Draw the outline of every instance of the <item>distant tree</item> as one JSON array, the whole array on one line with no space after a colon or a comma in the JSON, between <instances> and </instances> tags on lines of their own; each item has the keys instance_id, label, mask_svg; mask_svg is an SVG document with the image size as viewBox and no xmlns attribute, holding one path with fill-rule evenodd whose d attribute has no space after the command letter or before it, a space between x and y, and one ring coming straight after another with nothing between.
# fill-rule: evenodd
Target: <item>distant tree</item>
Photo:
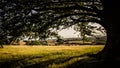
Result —
<instances>
[{"instance_id":1,"label":"distant tree","mask_svg":"<svg viewBox=\"0 0 120 68\"><path fill-rule=\"evenodd\" d=\"M4 43L3 38L5 36L1 35L0 35L0 48L3 48L3 41Z\"/></svg>"},{"instance_id":2,"label":"distant tree","mask_svg":"<svg viewBox=\"0 0 120 68\"><path fill-rule=\"evenodd\" d=\"M62 44L64 43L64 41L58 34L56 42L58 42L55 44L59 44L57 45Z\"/></svg>"},{"instance_id":3,"label":"distant tree","mask_svg":"<svg viewBox=\"0 0 120 68\"><path fill-rule=\"evenodd\" d=\"M87 41L87 36L91 36L96 38L96 40L98 35L97 34L101 33L106 36L106 34L105 29L101 26L90 25L90 23L86 22L83 23L80 23L75 25L74 28L75 31L79 32L81 37L82 37L83 43L83 45L86 39Z\"/></svg>"},{"instance_id":4,"label":"distant tree","mask_svg":"<svg viewBox=\"0 0 120 68\"><path fill-rule=\"evenodd\" d=\"M0 46L2 49L4 44L9 44L6 42L10 42L9 41L6 35L0 34Z\"/></svg>"},{"instance_id":5,"label":"distant tree","mask_svg":"<svg viewBox=\"0 0 120 68\"><path fill-rule=\"evenodd\" d=\"M86 23L80 23L75 25L74 28L75 31L80 32L80 36L82 37L83 43L84 44L86 39L86 35L90 35L91 31L90 31L88 27L87 29L88 22L84 22Z\"/></svg>"}]
</instances>

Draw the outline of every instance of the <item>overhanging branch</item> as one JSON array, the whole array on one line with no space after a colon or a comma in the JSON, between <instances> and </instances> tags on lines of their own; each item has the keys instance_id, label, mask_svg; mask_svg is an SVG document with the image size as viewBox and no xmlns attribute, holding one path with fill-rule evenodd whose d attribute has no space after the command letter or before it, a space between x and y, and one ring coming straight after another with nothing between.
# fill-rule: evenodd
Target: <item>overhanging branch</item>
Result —
<instances>
[{"instance_id":1,"label":"overhanging branch","mask_svg":"<svg viewBox=\"0 0 120 68\"><path fill-rule=\"evenodd\" d=\"M51 10L55 10L53 11L58 10L75 10L76 9L86 11L91 12L95 12L95 13L99 12L99 10L95 10L92 8L88 8L83 6L75 5L73 6L61 7L49 7L45 8L45 7L41 9L35 9L33 10L40 11Z\"/></svg>"},{"instance_id":2,"label":"overhanging branch","mask_svg":"<svg viewBox=\"0 0 120 68\"><path fill-rule=\"evenodd\" d=\"M47 28L48 30L49 26L55 24L54 21L59 20L57 19L64 18L69 16L78 15L85 15L89 16L98 17L96 14L90 13L72 13L70 14L66 14L59 16L55 18L50 22L46 23L45 25L41 27L39 32L44 32ZM84 21L86 20L81 20L82 23L82 21L85 22L95 22L99 20L92 20Z\"/></svg>"}]
</instances>

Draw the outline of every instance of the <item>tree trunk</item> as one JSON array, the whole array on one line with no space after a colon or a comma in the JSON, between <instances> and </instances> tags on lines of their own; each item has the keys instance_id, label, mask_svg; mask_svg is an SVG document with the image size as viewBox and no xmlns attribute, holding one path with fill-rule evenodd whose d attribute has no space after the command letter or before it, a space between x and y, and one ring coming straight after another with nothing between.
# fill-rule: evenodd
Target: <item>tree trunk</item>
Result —
<instances>
[{"instance_id":1,"label":"tree trunk","mask_svg":"<svg viewBox=\"0 0 120 68\"><path fill-rule=\"evenodd\" d=\"M85 45L85 35L84 33L82 37L84 38L82 38L83 42L83 45Z\"/></svg>"},{"instance_id":2,"label":"tree trunk","mask_svg":"<svg viewBox=\"0 0 120 68\"><path fill-rule=\"evenodd\" d=\"M3 48L3 44L0 44L0 48Z\"/></svg>"},{"instance_id":3,"label":"tree trunk","mask_svg":"<svg viewBox=\"0 0 120 68\"><path fill-rule=\"evenodd\" d=\"M4 48L3 47L4 42L1 38L0 43L0 48Z\"/></svg>"},{"instance_id":4,"label":"tree trunk","mask_svg":"<svg viewBox=\"0 0 120 68\"><path fill-rule=\"evenodd\" d=\"M104 0L103 3L104 7L103 18L103 23L101 23L106 30L107 32L107 39L106 44L103 50L99 53L97 54L101 54L102 58L112 60L118 59L120 56L119 52L120 50L120 27L119 23L120 19L119 21L120 12L119 8L120 4L118 4L119 2L117 4L116 0Z\"/></svg>"}]
</instances>

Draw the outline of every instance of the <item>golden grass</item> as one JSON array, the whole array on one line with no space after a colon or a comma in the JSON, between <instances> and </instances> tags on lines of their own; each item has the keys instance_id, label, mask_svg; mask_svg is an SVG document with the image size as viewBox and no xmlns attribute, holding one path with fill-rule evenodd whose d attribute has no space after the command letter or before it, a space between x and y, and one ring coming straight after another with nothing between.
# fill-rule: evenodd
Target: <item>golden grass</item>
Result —
<instances>
[{"instance_id":1,"label":"golden grass","mask_svg":"<svg viewBox=\"0 0 120 68\"><path fill-rule=\"evenodd\" d=\"M17 62L13 64L16 67L28 66L40 63L41 65L46 66L52 68L56 67L57 66L58 68L60 67L64 67L77 61L81 59L81 57L78 57L87 53L94 53L94 54L98 52L103 49L104 46L100 45L87 45L81 46L83 45L79 46L19 46L11 45L9 46L4 46L4 48L1 48L0 51L0 62L13 62L17 60ZM73 56L74 58L69 60L68 62L67 59L72 58ZM19 60L21 61L18 61Z\"/></svg>"}]
</instances>

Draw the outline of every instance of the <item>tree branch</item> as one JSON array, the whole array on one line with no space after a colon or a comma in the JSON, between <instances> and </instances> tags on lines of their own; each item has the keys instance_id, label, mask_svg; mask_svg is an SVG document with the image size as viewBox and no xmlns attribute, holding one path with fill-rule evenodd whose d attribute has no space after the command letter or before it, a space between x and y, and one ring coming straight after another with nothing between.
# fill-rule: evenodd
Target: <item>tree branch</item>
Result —
<instances>
[{"instance_id":1,"label":"tree branch","mask_svg":"<svg viewBox=\"0 0 120 68\"><path fill-rule=\"evenodd\" d=\"M90 12L95 12L96 13L100 11L98 10L95 9L95 10L91 8L83 7L85 6L73 5L75 6L62 7L50 7L39 9L33 9L37 11L52 10L76 10L74 9L82 10Z\"/></svg>"},{"instance_id":2,"label":"tree branch","mask_svg":"<svg viewBox=\"0 0 120 68\"><path fill-rule=\"evenodd\" d=\"M57 19L64 18L69 16L78 15L84 15L91 16L95 17L93 16L97 17L97 15L92 13L73 13L71 14L66 14L59 16L55 18L50 22L46 23L43 27L41 27L39 32L44 32L47 28L48 30L49 26L55 24L54 21L59 20ZM81 22L98 22L98 20L90 20L84 21L86 20L81 20ZM80 21L79 20L79 22L80 22ZM99 22L100 22L100 21L99 20Z\"/></svg>"}]
</instances>

